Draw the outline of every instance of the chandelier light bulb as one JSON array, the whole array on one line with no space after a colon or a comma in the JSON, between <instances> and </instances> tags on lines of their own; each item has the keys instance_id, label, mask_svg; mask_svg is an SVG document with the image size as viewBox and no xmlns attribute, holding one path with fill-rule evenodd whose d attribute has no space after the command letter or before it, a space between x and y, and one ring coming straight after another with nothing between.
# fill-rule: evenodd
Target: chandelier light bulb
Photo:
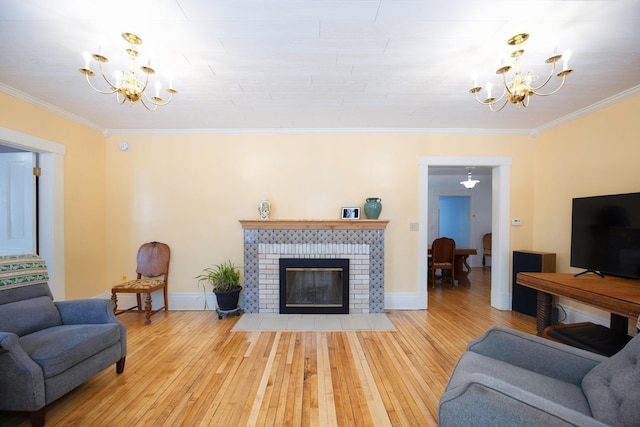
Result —
<instances>
[{"instance_id":1,"label":"chandelier light bulb","mask_svg":"<svg viewBox=\"0 0 640 427\"><path fill-rule=\"evenodd\" d=\"M570 50L566 50L564 54L562 55L563 61L563 71L567 71L568 69L568 62L571 57L571 52Z\"/></svg>"},{"instance_id":2,"label":"chandelier light bulb","mask_svg":"<svg viewBox=\"0 0 640 427\"><path fill-rule=\"evenodd\" d=\"M90 70L90 66L91 56L89 53L90 52L85 51L84 53L83 51L83 56L85 63L85 69Z\"/></svg>"},{"instance_id":3,"label":"chandelier light bulb","mask_svg":"<svg viewBox=\"0 0 640 427\"><path fill-rule=\"evenodd\" d=\"M558 50L559 38L556 34L552 37L551 44L553 49L553 53L554 55L557 54Z\"/></svg>"}]
</instances>

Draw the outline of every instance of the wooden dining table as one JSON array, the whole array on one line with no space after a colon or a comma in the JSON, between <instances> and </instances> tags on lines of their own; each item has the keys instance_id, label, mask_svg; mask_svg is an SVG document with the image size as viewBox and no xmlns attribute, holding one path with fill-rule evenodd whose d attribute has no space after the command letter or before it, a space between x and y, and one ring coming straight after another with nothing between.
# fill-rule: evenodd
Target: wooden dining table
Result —
<instances>
[{"instance_id":1,"label":"wooden dining table","mask_svg":"<svg viewBox=\"0 0 640 427\"><path fill-rule=\"evenodd\" d=\"M455 255L454 262L454 267L455 277L458 282L458 285L470 285L470 282L468 278L468 275L470 271L470 267L467 261L470 255L477 255L477 249L473 248L456 248L454 254ZM430 247L427 254L430 256L432 251Z\"/></svg>"}]
</instances>

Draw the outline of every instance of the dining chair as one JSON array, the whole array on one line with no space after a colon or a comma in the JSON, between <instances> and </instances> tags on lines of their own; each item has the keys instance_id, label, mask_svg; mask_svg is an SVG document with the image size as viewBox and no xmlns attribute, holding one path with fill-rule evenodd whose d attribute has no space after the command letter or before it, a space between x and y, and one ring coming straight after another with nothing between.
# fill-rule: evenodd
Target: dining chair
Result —
<instances>
[{"instance_id":1,"label":"dining chair","mask_svg":"<svg viewBox=\"0 0 640 427\"><path fill-rule=\"evenodd\" d=\"M149 324L152 315L163 309L167 312L168 308L167 288L170 256L169 245L154 241L142 245L138 250L137 259L136 279L121 283L112 287L112 294L111 298L114 303L114 312L117 316L122 313L136 309L141 313L142 307L141 294L146 294L144 309L146 317L145 324ZM117 293L135 293L137 305L127 309L117 310ZM164 300L164 306L152 311L152 292L163 290Z\"/></svg>"},{"instance_id":2,"label":"dining chair","mask_svg":"<svg viewBox=\"0 0 640 427\"><path fill-rule=\"evenodd\" d=\"M486 262L485 257L489 257L493 254L491 253L492 249L492 233L488 233L483 235L483 248L482 263L483 269L485 268L486 264Z\"/></svg>"},{"instance_id":3,"label":"dining chair","mask_svg":"<svg viewBox=\"0 0 640 427\"><path fill-rule=\"evenodd\" d=\"M431 282L434 287L435 285L435 274L436 270L441 270L441 272L448 270L451 272L450 276L452 285L455 284L455 240L447 237L441 237L434 240L432 244L431 259Z\"/></svg>"}]
</instances>

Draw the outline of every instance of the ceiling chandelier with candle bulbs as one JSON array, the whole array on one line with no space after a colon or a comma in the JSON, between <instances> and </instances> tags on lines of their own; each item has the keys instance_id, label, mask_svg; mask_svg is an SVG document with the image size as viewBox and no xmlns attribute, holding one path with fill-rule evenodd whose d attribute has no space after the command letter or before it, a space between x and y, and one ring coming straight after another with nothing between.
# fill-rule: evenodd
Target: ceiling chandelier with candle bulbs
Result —
<instances>
[{"instance_id":1,"label":"ceiling chandelier with candle bulbs","mask_svg":"<svg viewBox=\"0 0 640 427\"><path fill-rule=\"evenodd\" d=\"M149 96L146 91L149 83L149 76L155 74L155 70L151 66L151 60L147 60L146 64L136 68L136 58L140 55L136 47L142 44L142 39L134 34L126 32L121 35L130 45L125 51L128 56L129 70L117 70L114 74L113 79L108 78L103 69L103 64L109 62L108 58L103 55L101 46L95 54L84 53L85 65L78 70L86 76L87 82L92 89L103 94L116 94L117 103L122 104L128 101L131 106L139 100L145 108L152 111L169 103L177 92L173 87L173 82L170 78L168 86L165 90L168 94L166 101L161 95L162 82L155 80L155 95ZM97 74L91 68L91 59L97 62L99 71L107 86L105 91L95 87L90 78Z\"/></svg>"},{"instance_id":2,"label":"ceiling chandelier with candle bulbs","mask_svg":"<svg viewBox=\"0 0 640 427\"><path fill-rule=\"evenodd\" d=\"M513 66L505 65L503 57L501 67L496 70L496 74L503 76L503 86L502 93L498 99L492 95L493 88L491 83L487 83L486 91L487 95L483 100L479 94L483 88L478 85L477 75L473 76L474 86L469 92L475 95L478 102L489 107L494 112L500 111L509 103L515 104L517 108L528 106L532 95L549 96L559 91L564 85L566 78L573 70L568 68L568 61L570 57L570 50L562 54L557 54L557 43L554 43L554 50L552 55L544 61L551 66L548 77L539 85L534 85L538 77L529 71L524 74L521 68L521 58L525 51L521 45L530 37L528 33L520 33L510 38L507 43L516 48L510 55L513 60ZM559 85L552 91L546 93L540 92L555 76L561 79ZM556 62L563 60L563 69L556 74Z\"/></svg>"}]
</instances>

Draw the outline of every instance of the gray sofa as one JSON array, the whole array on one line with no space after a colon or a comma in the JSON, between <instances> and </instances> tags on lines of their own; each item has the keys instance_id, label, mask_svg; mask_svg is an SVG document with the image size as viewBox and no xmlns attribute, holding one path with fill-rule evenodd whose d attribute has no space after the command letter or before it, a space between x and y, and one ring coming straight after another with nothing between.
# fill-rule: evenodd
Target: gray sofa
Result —
<instances>
[{"instance_id":1,"label":"gray sofa","mask_svg":"<svg viewBox=\"0 0 640 427\"><path fill-rule=\"evenodd\" d=\"M104 369L116 363L116 373L123 373L126 353L126 327L113 315L113 303L107 299L74 300L54 302L47 281L46 265L39 257L31 255L0 257L0 411L30 412L32 426L44 425L45 406L59 398Z\"/></svg>"},{"instance_id":2,"label":"gray sofa","mask_svg":"<svg viewBox=\"0 0 640 427\"><path fill-rule=\"evenodd\" d=\"M640 335L633 338L621 351L609 358L535 336L500 327L492 327L483 335L471 342L455 367L439 405L439 426L608 426L640 426Z\"/></svg>"}]
</instances>

